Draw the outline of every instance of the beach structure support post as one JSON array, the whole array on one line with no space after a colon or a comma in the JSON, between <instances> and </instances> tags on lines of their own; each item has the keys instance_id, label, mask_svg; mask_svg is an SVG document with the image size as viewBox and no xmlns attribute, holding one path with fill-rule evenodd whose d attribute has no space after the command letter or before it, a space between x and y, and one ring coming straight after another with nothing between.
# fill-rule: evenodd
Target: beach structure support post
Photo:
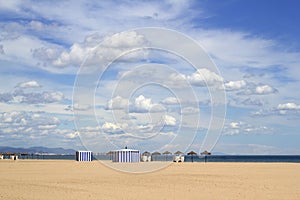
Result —
<instances>
[{"instance_id":1,"label":"beach structure support post","mask_svg":"<svg viewBox=\"0 0 300 200\"><path fill-rule=\"evenodd\" d=\"M140 152L139 150L129 149L122 149L118 150L112 151L112 162L140 162Z\"/></svg>"},{"instance_id":2,"label":"beach structure support post","mask_svg":"<svg viewBox=\"0 0 300 200\"><path fill-rule=\"evenodd\" d=\"M92 161L92 151L76 151L76 161L82 162L83 161Z\"/></svg>"}]
</instances>

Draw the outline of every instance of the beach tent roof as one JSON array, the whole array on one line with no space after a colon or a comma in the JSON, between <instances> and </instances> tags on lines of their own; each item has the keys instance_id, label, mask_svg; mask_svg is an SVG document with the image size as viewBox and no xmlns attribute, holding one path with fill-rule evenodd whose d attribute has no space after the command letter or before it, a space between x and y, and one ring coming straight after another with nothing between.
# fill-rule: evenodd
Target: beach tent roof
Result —
<instances>
[{"instance_id":1,"label":"beach tent roof","mask_svg":"<svg viewBox=\"0 0 300 200\"><path fill-rule=\"evenodd\" d=\"M193 151L191 151L186 154L188 155L197 155L197 153Z\"/></svg>"}]
</instances>

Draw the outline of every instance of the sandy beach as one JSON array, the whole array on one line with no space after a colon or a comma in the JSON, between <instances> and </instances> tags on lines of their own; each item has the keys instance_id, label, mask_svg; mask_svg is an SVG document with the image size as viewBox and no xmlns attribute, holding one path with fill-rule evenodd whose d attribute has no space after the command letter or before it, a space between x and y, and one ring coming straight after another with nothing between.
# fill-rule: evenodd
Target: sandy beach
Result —
<instances>
[{"instance_id":1,"label":"sandy beach","mask_svg":"<svg viewBox=\"0 0 300 200\"><path fill-rule=\"evenodd\" d=\"M0 160L0 199L6 200L15 199L26 199L30 200L51 199L81 199L128 199L132 200L137 199L226 199L295 199L300 199L300 163L175 163L164 169L152 173L138 174L131 174L119 172L108 168L96 161L83 163L73 161L35 160L20 160L16 161Z\"/></svg>"}]
</instances>

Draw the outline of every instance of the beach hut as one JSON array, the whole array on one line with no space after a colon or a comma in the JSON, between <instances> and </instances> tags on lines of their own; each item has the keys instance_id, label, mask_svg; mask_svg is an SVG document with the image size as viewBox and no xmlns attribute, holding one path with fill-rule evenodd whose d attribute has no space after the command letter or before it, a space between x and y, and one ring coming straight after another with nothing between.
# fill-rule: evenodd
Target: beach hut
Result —
<instances>
[{"instance_id":1,"label":"beach hut","mask_svg":"<svg viewBox=\"0 0 300 200\"><path fill-rule=\"evenodd\" d=\"M10 156L11 160L18 160L18 155L16 154L11 154Z\"/></svg>"},{"instance_id":2,"label":"beach hut","mask_svg":"<svg viewBox=\"0 0 300 200\"><path fill-rule=\"evenodd\" d=\"M116 150L112 151L112 162L140 162L140 152L139 150L129 149L125 148L125 149Z\"/></svg>"},{"instance_id":3,"label":"beach hut","mask_svg":"<svg viewBox=\"0 0 300 200\"><path fill-rule=\"evenodd\" d=\"M169 151L166 151L162 153L166 156L165 158L167 162L168 159L168 155L169 155L173 154Z\"/></svg>"},{"instance_id":4,"label":"beach hut","mask_svg":"<svg viewBox=\"0 0 300 200\"><path fill-rule=\"evenodd\" d=\"M151 161L161 161L161 153L157 151L156 151L152 153L151 154Z\"/></svg>"},{"instance_id":5,"label":"beach hut","mask_svg":"<svg viewBox=\"0 0 300 200\"><path fill-rule=\"evenodd\" d=\"M86 161L92 161L92 156L93 158L92 151L76 151L76 161L81 161L79 162Z\"/></svg>"},{"instance_id":6,"label":"beach hut","mask_svg":"<svg viewBox=\"0 0 300 200\"><path fill-rule=\"evenodd\" d=\"M173 162L184 162L184 157L183 152L179 151L177 151L176 153L175 151L173 158Z\"/></svg>"},{"instance_id":7,"label":"beach hut","mask_svg":"<svg viewBox=\"0 0 300 200\"><path fill-rule=\"evenodd\" d=\"M150 162L151 160L151 153L147 151L146 151L142 154L141 159L141 161L146 162Z\"/></svg>"}]
</instances>

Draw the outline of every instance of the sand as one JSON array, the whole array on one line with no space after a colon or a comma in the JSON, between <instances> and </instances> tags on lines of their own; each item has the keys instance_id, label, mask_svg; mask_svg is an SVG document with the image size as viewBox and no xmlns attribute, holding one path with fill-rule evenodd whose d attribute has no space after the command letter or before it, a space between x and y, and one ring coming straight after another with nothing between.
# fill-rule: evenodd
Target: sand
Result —
<instances>
[{"instance_id":1,"label":"sand","mask_svg":"<svg viewBox=\"0 0 300 200\"><path fill-rule=\"evenodd\" d=\"M139 199L240 199L300 199L300 163L175 163L164 169L156 172L143 174L131 174L118 172L102 165L96 161L88 163L83 163L72 161L21 160L17 161L0 160L0 199L6 200L15 199L26 199L30 200L53 199L57 200L62 199L66 200L71 199L99 199L103 200L108 199L128 199L132 200Z\"/></svg>"}]
</instances>

